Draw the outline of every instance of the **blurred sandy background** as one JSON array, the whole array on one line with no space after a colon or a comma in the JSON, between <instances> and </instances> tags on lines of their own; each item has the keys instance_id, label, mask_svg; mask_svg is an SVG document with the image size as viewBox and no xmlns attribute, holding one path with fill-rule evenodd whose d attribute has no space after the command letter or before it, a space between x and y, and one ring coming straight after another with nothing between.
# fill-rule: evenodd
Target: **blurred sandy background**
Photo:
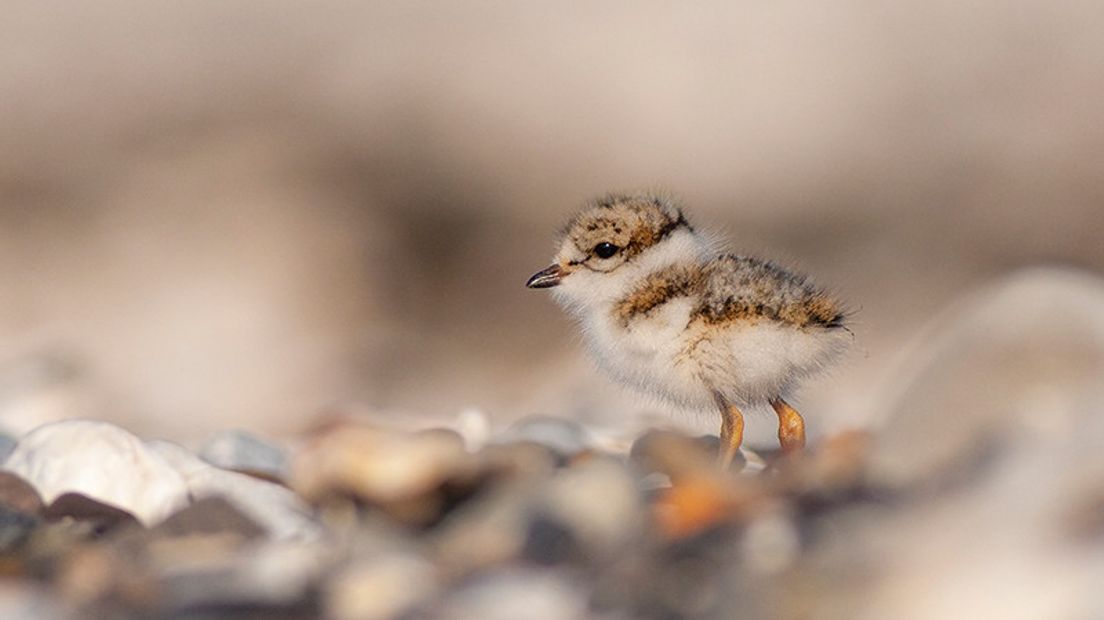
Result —
<instances>
[{"instance_id":1,"label":"blurred sandy background","mask_svg":"<svg viewBox=\"0 0 1104 620\"><path fill-rule=\"evenodd\" d=\"M695 223L724 230L738 251L764 254L807 270L859 307L856 351L837 373L809 384L799 398L815 435L872 419L871 394L921 327L954 298L1017 266L1056 262L1104 270L1104 38L1104 4L1095 3L908 1L879 6L868 3L548 3L132 2L64 3L4 2L0 37L0 426L15 432L56 417L93 415L161 436L192 438L235 425L275 434L296 431L333 406L369 409L402 419L447 418L475 406L502 423L528 414L563 415L612 424L655 409L592 375L569 322L544 294L524 289L525 278L549 261L555 229L586 199L608 190L656 185L682 196ZM753 438L771 436L770 423L750 421Z\"/></svg>"}]
</instances>

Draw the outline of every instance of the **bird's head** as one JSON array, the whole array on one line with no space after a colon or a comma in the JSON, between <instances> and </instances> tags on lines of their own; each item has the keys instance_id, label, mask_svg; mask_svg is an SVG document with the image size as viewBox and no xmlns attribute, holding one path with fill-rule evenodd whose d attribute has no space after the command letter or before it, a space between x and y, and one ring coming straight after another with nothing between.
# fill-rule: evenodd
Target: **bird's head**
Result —
<instances>
[{"instance_id":1,"label":"bird's head","mask_svg":"<svg viewBox=\"0 0 1104 620\"><path fill-rule=\"evenodd\" d=\"M680 210L668 197L640 192L640 194L612 194L592 202L570 220L562 231L559 248L552 265L534 274L527 283L528 288L556 287L556 297L566 305L578 307L616 298L641 275L671 263L695 259L701 254L702 246Z\"/></svg>"}]
</instances>

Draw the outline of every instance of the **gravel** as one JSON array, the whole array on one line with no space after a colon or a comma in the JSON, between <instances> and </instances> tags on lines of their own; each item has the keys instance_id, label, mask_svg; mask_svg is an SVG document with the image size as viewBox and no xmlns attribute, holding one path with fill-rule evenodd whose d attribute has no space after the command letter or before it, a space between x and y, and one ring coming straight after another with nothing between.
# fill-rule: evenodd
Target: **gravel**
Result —
<instances>
[{"instance_id":1,"label":"gravel","mask_svg":"<svg viewBox=\"0 0 1104 620\"><path fill-rule=\"evenodd\" d=\"M655 618L883 619L1101 617L1098 585L1104 576L1104 430L1101 387L1104 368L1104 286L1092 279L1036 270L998 284L945 316L897 371L896 388L882 394L883 424L826 437L798 457L749 450L733 472L716 469L716 439L654 429L625 442L595 442L584 425L545 418L521 421L496 435L483 425L406 430L351 416L320 425L285 446L235 432L217 438L197 456L180 445L144 440L112 424L72 421L45 426L21 438L0 473L0 610L6 618L478 618L590 619Z\"/></svg>"}]
</instances>

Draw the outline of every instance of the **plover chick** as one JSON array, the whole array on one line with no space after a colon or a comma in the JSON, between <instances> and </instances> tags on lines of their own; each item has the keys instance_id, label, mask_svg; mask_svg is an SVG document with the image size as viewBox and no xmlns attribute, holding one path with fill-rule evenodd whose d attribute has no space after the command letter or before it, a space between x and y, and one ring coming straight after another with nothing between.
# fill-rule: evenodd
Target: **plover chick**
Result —
<instances>
[{"instance_id":1,"label":"plover chick","mask_svg":"<svg viewBox=\"0 0 1104 620\"><path fill-rule=\"evenodd\" d=\"M619 381L681 408L705 410L717 406L721 416L719 461L727 468L739 451L745 426L741 409L769 403L778 415L780 445L786 453L802 449L805 443L804 420L784 399L799 380L825 367L845 349L850 340L843 304L801 276L762 259L714 252L712 244L689 224L680 209L667 197L642 193L609 195L591 203L567 223L553 264L533 275L526 284L530 288L553 288L554 299L579 321L588 349L600 367Z\"/></svg>"}]
</instances>

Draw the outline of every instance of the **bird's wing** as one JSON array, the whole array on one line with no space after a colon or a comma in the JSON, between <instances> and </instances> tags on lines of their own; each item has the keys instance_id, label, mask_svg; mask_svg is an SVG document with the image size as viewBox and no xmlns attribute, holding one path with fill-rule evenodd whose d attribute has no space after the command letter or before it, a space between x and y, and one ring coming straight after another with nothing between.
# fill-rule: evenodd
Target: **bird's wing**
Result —
<instances>
[{"instance_id":1,"label":"bird's wing","mask_svg":"<svg viewBox=\"0 0 1104 620\"><path fill-rule=\"evenodd\" d=\"M847 315L841 304L824 291L811 284L804 276L789 271L769 261L744 256L722 255L706 265L699 313L706 321L717 322L767 320L801 327L842 328Z\"/></svg>"}]
</instances>

